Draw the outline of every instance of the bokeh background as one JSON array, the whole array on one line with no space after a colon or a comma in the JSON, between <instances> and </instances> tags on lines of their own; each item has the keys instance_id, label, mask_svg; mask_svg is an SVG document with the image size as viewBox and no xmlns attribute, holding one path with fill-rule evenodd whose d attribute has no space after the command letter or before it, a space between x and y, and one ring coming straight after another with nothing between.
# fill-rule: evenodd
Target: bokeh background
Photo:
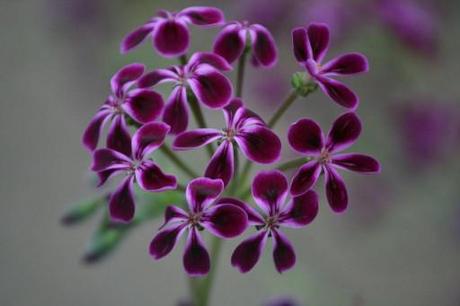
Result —
<instances>
[{"instance_id":1,"label":"bokeh background","mask_svg":"<svg viewBox=\"0 0 460 306\"><path fill-rule=\"evenodd\" d=\"M290 75L299 69L291 53L290 28L313 21L327 21L334 32L330 56L349 51L361 51L368 55L371 65L370 74L346 80L362 97L359 112L364 124L364 132L353 150L376 156L384 166L381 176L345 175L351 196L349 209L342 215L333 215L323 198L319 216L306 230L288 232L297 249L298 261L296 268L282 275L275 273L269 251L251 274L241 275L229 265L230 254L238 241L226 242L212 296L212 305L260 305L271 297L288 296L307 306L460 306L460 88L458 78L460 74L460 1L373 0L363 1L317 0L188 1L166 0L0 0L0 89L2 110L0 114L0 195L0 306L34 305L99 305L175 305L187 296L187 286L182 269L180 248L162 262L151 261L146 248L160 221L155 220L134 228L109 256L91 265L82 260L101 218L101 212L80 226L64 227L59 220L72 203L98 194L88 168L90 158L80 144L81 134L89 120L108 93L110 76L123 65L135 61L144 62L150 68L167 66L173 62L159 59L148 43L125 56L119 54L119 43L123 36L162 8L172 10L191 5L214 5L224 9L227 19L244 19L265 24L274 34L280 50L280 61L274 69L260 70L249 68L244 92L245 102L267 119L288 92ZM300 117L313 116L327 129L341 110L318 91L307 99L298 101L276 130L283 136L289 124ZM194 28L192 49L210 49L217 29L205 30ZM206 113L212 125L220 126L220 114ZM187 153L185 157L198 165L201 154ZM282 156L287 159L294 155L286 145Z\"/></svg>"}]
</instances>

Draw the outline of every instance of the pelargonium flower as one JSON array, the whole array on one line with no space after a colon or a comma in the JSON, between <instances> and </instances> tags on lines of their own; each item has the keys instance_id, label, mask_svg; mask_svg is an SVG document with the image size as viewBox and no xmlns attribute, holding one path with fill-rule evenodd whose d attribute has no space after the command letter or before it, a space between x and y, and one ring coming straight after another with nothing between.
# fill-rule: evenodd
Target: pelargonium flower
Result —
<instances>
[{"instance_id":1,"label":"pelargonium flower","mask_svg":"<svg viewBox=\"0 0 460 306\"><path fill-rule=\"evenodd\" d=\"M304 66L310 75L323 91L326 94L337 103L342 106L348 108L355 108L359 103L359 99L355 93L344 84L332 78L336 76L351 75L368 71L368 62L366 57L359 53L349 53L335 58L324 64L322 63L329 46L329 29L327 25L318 23L311 23L307 29L302 27L293 29L292 35L294 54L298 62Z\"/></svg>"},{"instance_id":2,"label":"pelargonium flower","mask_svg":"<svg viewBox=\"0 0 460 306\"><path fill-rule=\"evenodd\" d=\"M168 99L163 116L163 121L171 126L171 133L177 134L184 131L188 125L188 109L187 88L189 88L200 102L210 108L215 109L221 108L225 106L229 103L232 96L233 88L230 80L219 71L228 71L233 68L221 57L215 54L207 52L198 52L193 55L185 66L174 66L167 69L158 69L148 73L139 80L139 86L144 88L167 82L174 84L174 88Z\"/></svg>"},{"instance_id":3,"label":"pelargonium flower","mask_svg":"<svg viewBox=\"0 0 460 306\"><path fill-rule=\"evenodd\" d=\"M160 54L166 57L180 56L186 53L190 42L190 35L188 27L190 23L201 26L220 25L224 20L224 16L221 10L213 7L190 7L178 12L169 12L161 9L156 16L152 18L143 25L136 29L125 37L121 44L121 52L126 53L137 46L144 41L146 37L150 35L152 37L153 45Z\"/></svg>"},{"instance_id":4,"label":"pelargonium flower","mask_svg":"<svg viewBox=\"0 0 460 306\"><path fill-rule=\"evenodd\" d=\"M341 212L346 209L348 202L348 197L346 187L344 182L337 170L344 169L362 173L375 173L380 171L380 165L375 159L369 156L355 153L338 153L350 147L357 139L361 132L361 123L358 117L353 112L349 112L342 115L336 119L330 131L326 141L320 127L316 122L310 119L301 119L290 126L288 133L288 140L292 148L300 153L314 158L298 169L292 180L290 191L292 195L297 196L307 192L317 181L321 173L325 174L326 195L331 208L336 212Z\"/></svg>"},{"instance_id":5,"label":"pelargonium flower","mask_svg":"<svg viewBox=\"0 0 460 306\"><path fill-rule=\"evenodd\" d=\"M109 203L109 209L112 219L122 222L129 222L133 219L135 211L135 206L133 194L133 187L135 180L143 190L157 192L176 188L176 177L164 173L156 163L147 158L150 154L162 145L170 128L165 123L154 122L146 124L136 131L132 139L127 131L124 121L119 117L115 122L115 129L112 130L118 142L114 144L109 143L108 148L99 149L94 152L91 169L97 173L100 179L100 185L104 184L108 178L115 174L120 173L124 173L124 178L117 188L111 195Z\"/></svg>"},{"instance_id":6,"label":"pelargonium flower","mask_svg":"<svg viewBox=\"0 0 460 306\"><path fill-rule=\"evenodd\" d=\"M242 55L246 46L247 42L249 42L252 49L252 63L257 66L271 67L277 63L277 50L275 42L270 32L263 26L259 24L250 24L247 22L242 22L234 21L227 24L218 35L214 43L213 49L215 53L220 55L226 59L230 63L232 63Z\"/></svg>"},{"instance_id":7,"label":"pelargonium flower","mask_svg":"<svg viewBox=\"0 0 460 306\"><path fill-rule=\"evenodd\" d=\"M165 222L160 231L152 240L150 246L150 254L157 260L162 258L170 253L176 244L179 237L186 231L188 231L188 236L183 257L183 264L186 271L189 275L194 276L206 275L210 269L210 257L199 232L205 230L218 237L225 239L232 238L237 236L244 232L247 227L248 223L247 215L243 209L233 204L231 199L218 199L225 188L222 181L218 179L198 178L191 181L186 188L186 197L188 204L189 211L188 212L176 206L168 206L165 212Z\"/></svg>"},{"instance_id":8,"label":"pelargonium flower","mask_svg":"<svg viewBox=\"0 0 460 306\"><path fill-rule=\"evenodd\" d=\"M299 228L306 226L313 221L318 212L318 195L313 191L309 191L299 196L293 197L286 205L285 202L288 192L288 182L286 176L281 172L276 170L259 172L254 179L252 185L252 194L255 201L262 213L244 203L237 200L233 200L234 205L238 205L245 210L248 216L249 223L255 226L258 232L245 240L236 248L231 257L231 264L243 273L250 271L258 261L269 237L273 238L273 257L275 266L278 272L281 273L295 266L296 258L294 249L287 237L281 232L280 227Z\"/></svg>"},{"instance_id":9,"label":"pelargonium flower","mask_svg":"<svg viewBox=\"0 0 460 306\"><path fill-rule=\"evenodd\" d=\"M234 146L237 145L248 159L252 161L264 164L269 164L274 162L280 157L281 143L276 134L269 129L261 118L251 111L243 107L240 99L234 99L230 105L224 109L226 127L220 130L211 128L199 129L183 132L176 137L173 143L174 150L185 150L202 147L215 141L221 142L207 166L205 173L206 177L222 179L226 186L233 176L234 170Z\"/></svg>"},{"instance_id":10,"label":"pelargonium flower","mask_svg":"<svg viewBox=\"0 0 460 306\"><path fill-rule=\"evenodd\" d=\"M144 65L136 63L125 66L120 70L111 78L111 86L112 92L93 118L84 132L82 141L85 147L91 151L96 149L102 129L107 122L112 121L107 141L109 143L114 143L118 141L111 137L115 135L112 131L116 128L114 123L119 117L124 122L124 116L127 115L139 123L142 124L150 122L156 119L162 112L164 105L161 95L152 90L141 88L137 88L136 82L144 73Z\"/></svg>"}]
</instances>

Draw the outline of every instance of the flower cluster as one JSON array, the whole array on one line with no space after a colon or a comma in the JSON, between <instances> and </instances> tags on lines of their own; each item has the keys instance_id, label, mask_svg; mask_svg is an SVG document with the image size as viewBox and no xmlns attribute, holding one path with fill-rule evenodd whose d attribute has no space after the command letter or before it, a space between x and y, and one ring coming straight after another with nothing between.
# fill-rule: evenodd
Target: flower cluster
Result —
<instances>
[{"instance_id":1,"label":"flower cluster","mask_svg":"<svg viewBox=\"0 0 460 306\"><path fill-rule=\"evenodd\" d=\"M189 276L204 276L211 270L213 255L208 252L203 237L204 230L219 239L236 238L251 228L254 232L238 245L231 256L231 265L243 273L252 270L259 260L268 241L272 239L273 259L276 270L281 273L293 267L296 261L295 249L283 229L300 229L310 224L318 214L319 197L313 189L320 176L324 174L327 199L334 212L343 212L348 204L347 190L338 170L343 169L364 173L374 173L380 170L379 163L370 156L353 153L339 153L352 145L360 135L362 124L355 112L359 99L355 93L333 77L360 73L368 71L368 62L364 55L357 53L346 54L323 64L329 42L329 30L325 24L312 24L306 29L297 27L292 33L294 56L309 77L300 85L309 89L300 93L296 89L267 122L245 104L240 90L233 91L234 85L226 73L232 70L234 62L238 62L238 76L242 76L247 54L256 68L270 68L276 64L278 51L274 39L268 29L261 25L240 21L224 22L224 15L219 9L210 7L191 7L178 12L161 11L140 27L125 37L121 44L121 52L128 52L150 36L154 47L162 57L177 58L178 64L146 72L142 64L130 64L118 71L111 80L111 93L90 122L83 136L83 144L91 152L93 160L91 168L98 175L101 185L116 175L122 178L117 188L111 193L108 210L112 221L130 223L135 216L135 185L143 192L159 192L174 190L183 195L184 203L175 203L165 209L164 223L151 241L150 254L157 261L171 252L181 236L187 233L182 265ZM317 123L313 119L303 118L292 124L285 136L291 148L300 154L300 159L256 173L249 185L252 164L272 165L281 159L282 141L272 128L297 96L305 96L318 87L338 104L352 110L338 117L326 138ZM223 27L214 42L213 52L201 51L187 56L190 40L188 24ZM195 165L189 165L177 153L185 150L207 148L210 158L203 171L195 174ZM175 175L163 172L161 165L152 159L152 154L159 150L191 178L189 182L179 182ZM218 128L208 128L201 108L221 112L225 120ZM173 85L166 100L153 89L164 83ZM104 148L98 148L103 127L110 123ZM190 111L199 128L189 129ZM280 170L297 170L291 179ZM244 168L237 160L240 154L246 159ZM236 88L242 88L242 77L236 80Z\"/></svg>"}]
</instances>

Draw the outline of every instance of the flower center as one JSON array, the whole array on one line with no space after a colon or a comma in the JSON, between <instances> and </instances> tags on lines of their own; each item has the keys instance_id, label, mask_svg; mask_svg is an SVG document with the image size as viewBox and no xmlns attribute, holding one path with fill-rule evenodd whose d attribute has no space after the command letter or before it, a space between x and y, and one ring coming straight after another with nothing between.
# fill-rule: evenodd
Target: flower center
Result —
<instances>
[{"instance_id":1,"label":"flower center","mask_svg":"<svg viewBox=\"0 0 460 306\"><path fill-rule=\"evenodd\" d=\"M190 213L189 216L188 221L191 226L201 227L200 222L202 217L202 213Z\"/></svg>"},{"instance_id":2,"label":"flower center","mask_svg":"<svg viewBox=\"0 0 460 306\"><path fill-rule=\"evenodd\" d=\"M233 140L236 135L237 134L235 129L230 128L227 128L223 129L223 136L226 140L231 141Z\"/></svg>"},{"instance_id":3,"label":"flower center","mask_svg":"<svg viewBox=\"0 0 460 306\"><path fill-rule=\"evenodd\" d=\"M318 162L323 165L328 164L331 160L331 156L330 152L326 149L323 149L320 154L318 158Z\"/></svg>"},{"instance_id":4,"label":"flower center","mask_svg":"<svg viewBox=\"0 0 460 306\"><path fill-rule=\"evenodd\" d=\"M270 230L275 229L279 227L279 217L278 215L275 215L271 216L266 216L264 222L265 220L265 224L263 225L256 226L256 229L259 230L263 229L268 230Z\"/></svg>"}]
</instances>

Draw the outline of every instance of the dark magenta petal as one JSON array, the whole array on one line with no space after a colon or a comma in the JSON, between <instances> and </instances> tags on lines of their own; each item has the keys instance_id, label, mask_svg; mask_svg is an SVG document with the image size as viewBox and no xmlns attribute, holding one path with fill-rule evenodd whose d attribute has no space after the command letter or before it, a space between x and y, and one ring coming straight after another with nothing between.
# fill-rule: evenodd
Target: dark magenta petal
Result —
<instances>
[{"instance_id":1,"label":"dark magenta petal","mask_svg":"<svg viewBox=\"0 0 460 306\"><path fill-rule=\"evenodd\" d=\"M246 203L243 202L238 199L234 198L221 198L215 203L218 204L229 204L237 206L245 211L247 215L248 219L250 225L259 225L264 224L264 220L262 216L253 208Z\"/></svg>"},{"instance_id":2,"label":"dark magenta petal","mask_svg":"<svg viewBox=\"0 0 460 306\"><path fill-rule=\"evenodd\" d=\"M344 150L350 147L357 139L361 133L362 127L360 120L357 115L353 112L349 112L342 115L335 120L331 129L328 135L327 141L326 145L329 151L334 152Z\"/></svg>"},{"instance_id":3,"label":"dark magenta petal","mask_svg":"<svg viewBox=\"0 0 460 306\"><path fill-rule=\"evenodd\" d=\"M205 217L204 215L205 221L202 222L202 224L205 228L213 234L219 237L224 238L232 238L238 236L243 233L246 229L248 225L248 218L244 210L234 205L230 204L219 204L211 207L206 212Z\"/></svg>"},{"instance_id":4,"label":"dark magenta petal","mask_svg":"<svg viewBox=\"0 0 460 306\"><path fill-rule=\"evenodd\" d=\"M380 172L380 165L378 161L372 157L361 154L351 153L349 154L342 154L334 155L332 160L333 164L349 170L364 173L375 173Z\"/></svg>"},{"instance_id":5,"label":"dark magenta petal","mask_svg":"<svg viewBox=\"0 0 460 306\"><path fill-rule=\"evenodd\" d=\"M138 90L132 94L122 106L125 112L132 118L136 121L140 123L146 123L156 120L163 110L164 105L163 98L159 94L154 91L150 90Z\"/></svg>"},{"instance_id":6,"label":"dark magenta petal","mask_svg":"<svg viewBox=\"0 0 460 306\"><path fill-rule=\"evenodd\" d=\"M129 175L111 195L109 203L109 209L110 215L112 220L124 223L129 223L133 219L135 212L134 194L133 187L133 177Z\"/></svg>"},{"instance_id":7,"label":"dark magenta petal","mask_svg":"<svg viewBox=\"0 0 460 306\"><path fill-rule=\"evenodd\" d=\"M178 14L181 18L183 16L187 16L190 22L196 25L213 25L221 23L224 21L224 15L222 11L217 8L213 7L206 7L196 6L194 7L189 7L183 10Z\"/></svg>"},{"instance_id":8,"label":"dark magenta petal","mask_svg":"<svg viewBox=\"0 0 460 306\"><path fill-rule=\"evenodd\" d=\"M307 33L306 29L302 27L298 27L300 28L295 28L292 32L293 51L297 61L300 62L306 62L308 59L308 50L307 46L308 42Z\"/></svg>"},{"instance_id":9,"label":"dark magenta petal","mask_svg":"<svg viewBox=\"0 0 460 306\"><path fill-rule=\"evenodd\" d=\"M149 248L149 252L152 257L157 260L162 258L170 253L176 244L178 239L183 233L186 228L183 224L176 224L160 231L153 239L150 244Z\"/></svg>"},{"instance_id":10,"label":"dark magenta petal","mask_svg":"<svg viewBox=\"0 0 460 306\"><path fill-rule=\"evenodd\" d=\"M129 51L137 46L153 31L154 25L152 24L146 24L134 30L126 36L125 37L122 42L120 48L121 53L125 53Z\"/></svg>"},{"instance_id":11,"label":"dark magenta petal","mask_svg":"<svg viewBox=\"0 0 460 306\"><path fill-rule=\"evenodd\" d=\"M238 269L242 273L246 273L250 271L257 263L261 255L266 243L268 234L267 231L260 231L243 241L234 251L231 258L231 262L232 266Z\"/></svg>"},{"instance_id":12,"label":"dark magenta petal","mask_svg":"<svg viewBox=\"0 0 460 306\"><path fill-rule=\"evenodd\" d=\"M130 158L132 154L131 147L131 137L127 128L124 117L120 115L114 118L108 133L107 140L107 148L111 149L124 154Z\"/></svg>"},{"instance_id":13,"label":"dark magenta petal","mask_svg":"<svg viewBox=\"0 0 460 306\"><path fill-rule=\"evenodd\" d=\"M218 148L214 154L209 162L205 171L205 176L211 178L217 179L221 179L226 187L233 176L234 170L234 159L233 144L228 141L224 141Z\"/></svg>"},{"instance_id":14,"label":"dark magenta petal","mask_svg":"<svg viewBox=\"0 0 460 306\"><path fill-rule=\"evenodd\" d=\"M239 132L235 139L245 156L252 161L265 164L269 164L275 162L280 158L281 148L281 142L276 134L266 127L262 126L254 126L250 128L246 128L242 131Z\"/></svg>"},{"instance_id":15,"label":"dark magenta petal","mask_svg":"<svg viewBox=\"0 0 460 306\"><path fill-rule=\"evenodd\" d=\"M273 257L276 269L280 273L284 272L284 271L288 270L294 266L296 261L296 256L292 245L285 235L278 231L272 231L273 239Z\"/></svg>"},{"instance_id":16,"label":"dark magenta petal","mask_svg":"<svg viewBox=\"0 0 460 306\"><path fill-rule=\"evenodd\" d=\"M168 125L160 122L152 122L142 126L142 127L137 130L133 137L132 142L132 149L135 157L140 160L158 148L162 145L170 128Z\"/></svg>"},{"instance_id":17,"label":"dark magenta petal","mask_svg":"<svg viewBox=\"0 0 460 306\"><path fill-rule=\"evenodd\" d=\"M97 187L99 187L105 184L106 181L112 176L120 172L126 171L126 170L128 166L124 167L122 167L112 168L105 170L97 172L97 174L99 181Z\"/></svg>"},{"instance_id":18,"label":"dark magenta petal","mask_svg":"<svg viewBox=\"0 0 460 306\"><path fill-rule=\"evenodd\" d=\"M368 59L363 55L359 53L349 53L332 60L324 65L321 70L321 74L336 75L347 75L360 73L369 71Z\"/></svg>"},{"instance_id":19,"label":"dark magenta petal","mask_svg":"<svg viewBox=\"0 0 460 306\"><path fill-rule=\"evenodd\" d=\"M186 212L181 208L174 206L170 205L165 209L164 218L164 224L162 227L168 224L176 221L180 221L187 220L188 216L187 212Z\"/></svg>"},{"instance_id":20,"label":"dark magenta petal","mask_svg":"<svg viewBox=\"0 0 460 306\"><path fill-rule=\"evenodd\" d=\"M187 102L186 89L182 87L176 87L171 94L165 107L163 117L163 121L169 125L171 129L169 133L176 134L185 131L188 125L188 117L189 119Z\"/></svg>"},{"instance_id":21,"label":"dark magenta petal","mask_svg":"<svg viewBox=\"0 0 460 306\"><path fill-rule=\"evenodd\" d=\"M213 179L202 177L192 180L188 185L186 191L186 197L190 210L194 212L201 212L205 209L217 199L224 190L224 185L221 179Z\"/></svg>"},{"instance_id":22,"label":"dark magenta petal","mask_svg":"<svg viewBox=\"0 0 460 306\"><path fill-rule=\"evenodd\" d=\"M231 25L224 28L218 35L214 43L213 49L214 53L218 54L224 58L230 63L232 63L240 57L245 47L245 42L239 34L239 28L233 25Z\"/></svg>"},{"instance_id":23,"label":"dark magenta petal","mask_svg":"<svg viewBox=\"0 0 460 306\"><path fill-rule=\"evenodd\" d=\"M239 131L252 128L252 127L257 126L266 127L266 124L262 118L254 112L248 109L243 107L238 107L236 111L233 116L233 121L228 120L227 126L232 127L236 130ZM232 107L235 108L236 105Z\"/></svg>"},{"instance_id":24,"label":"dark magenta petal","mask_svg":"<svg viewBox=\"0 0 460 306\"><path fill-rule=\"evenodd\" d=\"M233 126L233 119L236 113L239 108L243 107L243 101L239 98L233 98L230 102L224 109L224 115L226 119L227 126L229 127Z\"/></svg>"},{"instance_id":25,"label":"dark magenta petal","mask_svg":"<svg viewBox=\"0 0 460 306\"><path fill-rule=\"evenodd\" d=\"M328 27L326 24L314 23L310 24L307 30L309 46L309 58L314 60L317 62L321 62L325 55L327 51L329 44L329 40L330 36Z\"/></svg>"},{"instance_id":26,"label":"dark magenta petal","mask_svg":"<svg viewBox=\"0 0 460 306\"><path fill-rule=\"evenodd\" d=\"M199 129L187 131L180 134L174 139L173 146L173 150L184 150L202 147L222 137L222 133L218 130L214 129L206 128L204 129Z\"/></svg>"},{"instance_id":27,"label":"dark magenta petal","mask_svg":"<svg viewBox=\"0 0 460 306\"><path fill-rule=\"evenodd\" d=\"M356 108L359 103L359 99L354 92L341 82L325 77L317 76L318 84L325 94L329 96L333 100L340 105L346 108L352 109Z\"/></svg>"},{"instance_id":28,"label":"dark magenta petal","mask_svg":"<svg viewBox=\"0 0 460 306\"><path fill-rule=\"evenodd\" d=\"M348 196L345 184L343 180L339 174L331 167L327 167L325 172L326 184L326 195L330 206L334 212L338 213L343 212L347 208L348 202Z\"/></svg>"},{"instance_id":29,"label":"dark magenta petal","mask_svg":"<svg viewBox=\"0 0 460 306\"><path fill-rule=\"evenodd\" d=\"M112 77L111 82L111 87L113 92L119 97L124 89L123 87L128 83L132 82L140 78L144 72L145 68L144 64L135 63L126 66L121 69Z\"/></svg>"},{"instance_id":30,"label":"dark magenta petal","mask_svg":"<svg viewBox=\"0 0 460 306\"><path fill-rule=\"evenodd\" d=\"M188 63L189 68L190 67L194 67L197 65L203 64L207 64L219 70L225 71L229 71L232 70L232 66L226 61L226 59L217 54L210 52L197 52L193 54Z\"/></svg>"},{"instance_id":31,"label":"dark magenta petal","mask_svg":"<svg viewBox=\"0 0 460 306\"><path fill-rule=\"evenodd\" d=\"M111 169L130 168L129 167L131 163L131 159L119 152L109 149L103 148L105 149L99 149L94 152L93 157L93 161L90 169L97 172L106 170Z\"/></svg>"},{"instance_id":32,"label":"dark magenta petal","mask_svg":"<svg viewBox=\"0 0 460 306\"><path fill-rule=\"evenodd\" d=\"M321 172L321 166L316 160L312 160L301 167L294 176L291 183L290 192L293 196L297 196L302 194L306 192L311 189L318 179Z\"/></svg>"},{"instance_id":33,"label":"dark magenta petal","mask_svg":"<svg viewBox=\"0 0 460 306\"><path fill-rule=\"evenodd\" d=\"M181 55L185 53L189 45L189 31L185 25L174 20L167 20L157 24L154 34L154 44L159 53L166 57L172 57Z\"/></svg>"},{"instance_id":34,"label":"dark magenta petal","mask_svg":"<svg viewBox=\"0 0 460 306\"><path fill-rule=\"evenodd\" d=\"M252 183L252 194L256 203L267 215L271 216L279 212L280 207L284 204L288 191L288 182L286 176L282 172L275 170L269 171L262 171L257 174L254 179Z\"/></svg>"},{"instance_id":35,"label":"dark magenta petal","mask_svg":"<svg viewBox=\"0 0 460 306\"><path fill-rule=\"evenodd\" d=\"M83 144L89 151L93 151L96 149L102 129L105 124L109 119L111 114L110 110L99 110L96 114L91 120L89 124L84 132L82 139Z\"/></svg>"},{"instance_id":36,"label":"dark magenta petal","mask_svg":"<svg viewBox=\"0 0 460 306\"><path fill-rule=\"evenodd\" d=\"M151 161L146 161L142 163L139 169L136 170L136 179L139 185L143 190L148 191L153 191L157 192L166 190L175 189L177 185L176 177L172 175L166 174L162 171L158 165Z\"/></svg>"},{"instance_id":37,"label":"dark magenta petal","mask_svg":"<svg viewBox=\"0 0 460 306\"><path fill-rule=\"evenodd\" d=\"M314 220L318 213L318 196L315 191L311 190L301 195L293 198L286 207L280 217L280 223L284 226L296 228L305 226L309 224Z\"/></svg>"},{"instance_id":38,"label":"dark magenta petal","mask_svg":"<svg viewBox=\"0 0 460 306\"><path fill-rule=\"evenodd\" d=\"M265 67L271 67L276 64L277 60L277 50L275 42L270 32L264 27L260 25L252 25L252 27L255 31L256 37L253 47L254 56L259 64Z\"/></svg>"},{"instance_id":39,"label":"dark magenta petal","mask_svg":"<svg viewBox=\"0 0 460 306\"><path fill-rule=\"evenodd\" d=\"M186 271L188 275L193 276L200 276L205 275L209 272L210 268L210 257L207 251L203 241L200 235L194 227L189 232L184 253L183 260L183 264Z\"/></svg>"},{"instance_id":40,"label":"dark magenta petal","mask_svg":"<svg viewBox=\"0 0 460 306\"><path fill-rule=\"evenodd\" d=\"M161 83L166 82L176 81L177 79L177 75L173 70L169 69L157 69L144 75L137 81L137 84L139 88L145 88L154 86Z\"/></svg>"},{"instance_id":41,"label":"dark magenta petal","mask_svg":"<svg viewBox=\"0 0 460 306\"><path fill-rule=\"evenodd\" d=\"M199 68L193 78L189 80L189 85L199 101L209 107L215 109L224 107L229 103L232 96L233 89L230 80L225 76L216 70L212 69L205 69Z\"/></svg>"},{"instance_id":42,"label":"dark magenta petal","mask_svg":"<svg viewBox=\"0 0 460 306\"><path fill-rule=\"evenodd\" d=\"M324 137L320 127L316 122L310 119L301 119L290 126L288 133L288 139L289 143L293 149L301 153L306 154L310 154L315 155L320 154L322 149L324 146Z\"/></svg>"}]
</instances>

